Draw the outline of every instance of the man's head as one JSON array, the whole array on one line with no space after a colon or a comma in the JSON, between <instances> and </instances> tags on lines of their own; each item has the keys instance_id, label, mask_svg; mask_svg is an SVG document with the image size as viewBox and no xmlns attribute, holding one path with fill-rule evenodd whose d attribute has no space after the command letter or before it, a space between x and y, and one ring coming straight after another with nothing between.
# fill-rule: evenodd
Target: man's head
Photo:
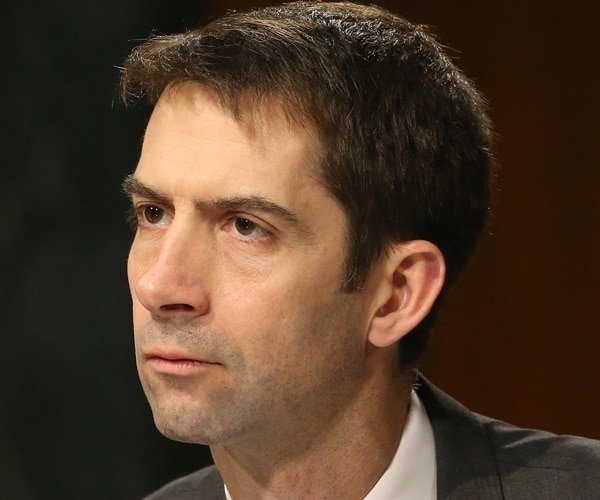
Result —
<instances>
[{"instance_id":1,"label":"man's head","mask_svg":"<svg viewBox=\"0 0 600 500\"><path fill-rule=\"evenodd\" d=\"M452 282L466 260L485 222L491 180L490 133L479 96L424 30L380 9L349 4L299 3L230 15L185 34L151 39L134 51L124 66L123 96L147 96L156 106L148 126L138 168L124 183L133 201L138 226L127 267L133 298L138 369L160 430L177 439L215 444L265 437L277 421L282 442L306 438L340 417L370 410L393 386L399 372L413 366L425 345L446 276Z\"/></svg>"},{"instance_id":2,"label":"man's head","mask_svg":"<svg viewBox=\"0 0 600 500\"><path fill-rule=\"evenodd\" d=\"M256 435L274 437L279 430L289 442L301 426L307 439L316 420L326 422L351 402L366 380L363 355L372 299L376 286L359 294L342 293L339 286L343 276L345 217L337 201L315 180L316 150L314 129L290 124L278 105L265 105L250 123L241 123L223 111L213 92L193 82L175 87L160 97L148 125L140 160L134 175L124 182L135 209L137 228L128 263L128 274L133 297L133 313L138 369L159 430L174 439L211 444L234 443Z\"/></svg>"},{"instance_id":3,"label":"man's head","mask_svg":"<svg viewBox=\"0 0 600 500\"><path fill-rule=\"evenodd\" d=\"M196 81L215 93L224 109L241 122L251 119L252 111L267 101L277 101L290 121L315 127L319 166L318 179L340 204L346 216L346 258L342 288L347 292L360 291L373 264L391 244L418 239L430 241L442 250L446 264L446 286L454 280L468 258L486 221L491 181L491 135L481 98L425 30L378 8L342 3L301 2L244 13L231 13L203 27L179 35L156 37L135 49L124 65L123 94L126 99L145 95L154 103L167 88L184 81ZM402 365L413 366L426 343L437 306L429 316L402 341Z\"/></svg>"}]
</instances>

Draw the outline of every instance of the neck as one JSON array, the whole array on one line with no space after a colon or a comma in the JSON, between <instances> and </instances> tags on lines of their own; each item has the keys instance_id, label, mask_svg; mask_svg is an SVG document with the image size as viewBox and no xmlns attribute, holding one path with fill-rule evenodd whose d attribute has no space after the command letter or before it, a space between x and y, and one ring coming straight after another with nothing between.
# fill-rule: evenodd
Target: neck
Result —
<instances>
[{"instance_id":1,"label":"neck","mask_svg":"<svg viewBox=\"0 0 600 500\"><path fill-rule=\"evenodd\" d=\"M352 401L343 408L326 409L312 420L293 427L287 427L274 423L268 436L263 435L259 440L210 447L214 460L233 499L254 498L336 498L361 499L365 497L388 467L398 447L408 412L411 384L397 377L388 377L365 385Z\"/></svg>"}]
</instances>

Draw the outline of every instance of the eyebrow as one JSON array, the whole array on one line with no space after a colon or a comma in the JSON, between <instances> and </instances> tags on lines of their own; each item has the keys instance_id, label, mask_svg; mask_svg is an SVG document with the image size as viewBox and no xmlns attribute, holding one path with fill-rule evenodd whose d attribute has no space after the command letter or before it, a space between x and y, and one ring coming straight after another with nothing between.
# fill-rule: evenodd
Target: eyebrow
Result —
<instances>
[{"instance_id":1,"label":"eyebrow","mask_svg":"<svg viewBox=\"0 0 600 500\"><path fill-rule=\"evenodd\" d=\"M299 218L291 211L264 197L257 195L249 195L247 196L239 196L208 199L195 201L195 205L198 210L205 212L247 210L253 212L260 212L272 215L279 219L284 221L293 228L299 232L310 234L311 232ZM128 175L124 180L122 184L122 191L130 197L137 196L151 199L168 206L174 205L171 198L152 187L144 183L137 179L132 175Z\"/></svg>"},{"instance_id":2,"label":"eyebrow","mask_svg":"<svg viewBox=\"0 0 600 500\"><path fill-rule=\"evenodd\" d=\"M130 198L137 196L145 198L149 198L166 205L172 205L172 202L169 197L155 189L137 179L132 175L127 175L123 181L121 186L124 193Z\"/></svg>"}]
</instances>

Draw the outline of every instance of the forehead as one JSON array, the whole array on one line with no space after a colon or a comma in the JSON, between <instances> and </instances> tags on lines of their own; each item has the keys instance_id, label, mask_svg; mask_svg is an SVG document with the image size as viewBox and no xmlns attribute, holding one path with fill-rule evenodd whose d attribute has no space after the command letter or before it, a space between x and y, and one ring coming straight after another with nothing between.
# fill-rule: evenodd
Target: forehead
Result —
<instances>
[{"instance_id":1,"label":"forehead","mask_svg":"<svg viewBox=\"0 0 600 500\"><path fill-rule=\"evenodd\" d=\"M215 171L217 166L228 166L231 176L237 170L256 175L281 177L287 175L309 177L315 180L320 178L320 150L317 130L308 120L300 119L275 98L263 98L258 100L247 95L240 97L233 106L224 105L214 92L196 83L182 83L166 88L155 107L146 130L139 168L158 164L167 160L172 164L164 171L175 174L174 164L180 166L194 160L197 171L209 169Z\"/></svg>"},{"instance_id":2,"label":"forehead","mask_svg":"<svg viewBox=\"0 0 600 500\"><path fill-rule=\"evenodd\" d=\"M316 126L306 114L296 109L284 99L274 95L257 95L249 90L235 96L221 95L200 83L183 81L172 84L163 91L152 114L149 125L158 120L164 120L167 113L178 115L178 120L183 117L200 122L226 122L230 127L231 139L235 135L256 147L267 149L280 139L287 138L286 145L295 146L298 150L302 148L308 159L315 162L320 155L320 134ZM280 147L285 145L278 143ZM219 132L223 131L220 127Z\"/></svg>"}]
</instances>

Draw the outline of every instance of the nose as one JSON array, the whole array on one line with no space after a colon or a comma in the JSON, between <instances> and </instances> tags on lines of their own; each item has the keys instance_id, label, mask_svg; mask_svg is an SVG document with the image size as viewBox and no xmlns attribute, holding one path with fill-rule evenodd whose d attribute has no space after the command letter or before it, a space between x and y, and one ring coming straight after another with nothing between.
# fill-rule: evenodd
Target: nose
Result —
<instances>
[{"instance_id":1,"label":"nose","mask_svg":"<svg viewBox=\"0 0 600 500\"><path fill-rule=\"evenodd\" d=\"M198 258L201 249L193 247L193 243L185 241L181 238L167 238L156 249L144 248L144 244L134 243L131 250L128 263L128 271L131 290L135 299L154 316L163 317L185 317L189 319L204 315L209 311L209 297L203 281L201 265Z\"/></svg>"}]
</instances>

